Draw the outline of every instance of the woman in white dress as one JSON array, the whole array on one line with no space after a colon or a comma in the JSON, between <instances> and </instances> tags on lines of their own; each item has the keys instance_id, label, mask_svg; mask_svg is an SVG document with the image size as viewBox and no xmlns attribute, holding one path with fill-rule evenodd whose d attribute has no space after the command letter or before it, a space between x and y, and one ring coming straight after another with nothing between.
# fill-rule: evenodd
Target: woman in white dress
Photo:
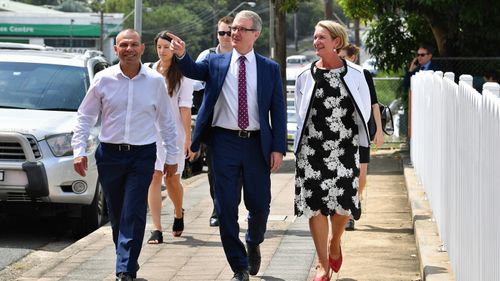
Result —
<instances>
[{"instance_id":1,"label":"woman in white dress","mask_svg":"<svg viewBox=\"0 0 500 281\"><path fill-rule=\"evenodd\" d=\"M162 31L155 37L154 41L159 59L160 60L150 66L164 76L166 85L170 99L177 128L177 144L179 151L177 162L178 168L174 177L164 177L168 195L174 206L175 210L174 222L172 229L173 236L177 237L181 235L184 229L183 197L183 187L181 183L181 177L185 163L185 159L193 160L194 154L190 149L191 141L191 114L193 85L193 81L183 76L173 58L173 53L170 49L170 44L171 38L166 35L168 31ZM160 149L162 147L160 138L157 139L157 158L153 178L149 188L148 202L151 213L154 228L148 241L149 244L156 244L163 243L163 239L161 221L161 206L162 202L161 193L161 187L163 175L163 166L165 162L164 150Z\"/></svg>"}]
</instances>

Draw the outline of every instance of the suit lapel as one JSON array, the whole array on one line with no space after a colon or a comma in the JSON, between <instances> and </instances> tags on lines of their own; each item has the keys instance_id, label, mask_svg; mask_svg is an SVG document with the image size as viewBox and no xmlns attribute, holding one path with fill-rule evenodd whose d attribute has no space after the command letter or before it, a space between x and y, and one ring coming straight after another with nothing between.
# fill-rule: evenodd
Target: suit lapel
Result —
<instances>
[{"instance_id":1,"label":"suit lapel","mask_svg":"<svg viewBox=\"0 0 500 281\"><path fill-rule=\"evenodd\" d=\"M222 56L218 63L217 69L219 70L217 76L217 82L218 92L219 94L221 90L228 72L231 60L232 54L233 53L229 53L229 54Z\"/></svg>"}]
</instances>

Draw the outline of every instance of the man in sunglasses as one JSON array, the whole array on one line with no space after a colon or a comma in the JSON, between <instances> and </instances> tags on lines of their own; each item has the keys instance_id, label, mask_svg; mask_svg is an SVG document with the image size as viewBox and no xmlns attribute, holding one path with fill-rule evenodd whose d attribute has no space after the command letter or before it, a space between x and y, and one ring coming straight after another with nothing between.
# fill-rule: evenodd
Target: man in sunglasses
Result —
<instances>
[{"instance_id":1,"label":"man in sunglasses","mask_svg":"<svg viewBox=\"0 0 500 281\"><path fill-rule=\"evenodd\" d=\"M233 18L229 16L226 16L221 18L218 22L217 35L218 42L219 42L217 46L212 48L207 49L201 52L195 62L200 62L204 60L210 53L220 54L227 53L231 52L233 49L231 41L231 32L230 27L233 21ZM205 88L205 82L201 81L196 81L194 85L194 91L193 95L194 105L198 110L200 108ZM210 195L213 202L214 198L214 181L212 168L211 161L211 154L208 148L206 152L208 171L207 175L208 175L210 190ZM214 207L211 215L209 221L209 226L215 227L219 226L219 221Z\"/></svg>"},{"instance_id":2,"label":"man in sunglasses","mask_svg":"<svg viewBox=\"0 0 500 281\"><path fill-rule=\"evenodd\" d=\"M232 281L249 281L249 275L257 275L261 262L260 244L264 241L271 200L271 172L277 172L281 165L286 148L286 112L279 65L274 61L255 52L254 45L261 32L262 20L255 12L244 10L237 14L230 28L233 51L225 54L209 54L207 58L197 63L191 59L185 48L186 43L173 34L169 34L173 39L170 46L175 54L182 72L188 78L206 81L206 86L202 105L198 114L191 149L197 152L201 141L207 143L212 154L212 165L215 182L215 207L219 221L220 236L227 259L234 273ZM248 227L245 237L246 247L239 238L238 209L242 191L244 203L248 211Z\"/></svg>"},{"instance_id":3,"label":"man in sunglasses","mask_svg":"<svg viewBox=\"0 0 500 281\"><path fill-rule=\"evenodd\" d=\"M405 75L404 84L405 90L409 90L410 88L411 77L417 72L421 70L438 70L432 62L433 51L432 47L421 43L417 51L417 55L412 61Z\"/></svg>"}]
</instances>

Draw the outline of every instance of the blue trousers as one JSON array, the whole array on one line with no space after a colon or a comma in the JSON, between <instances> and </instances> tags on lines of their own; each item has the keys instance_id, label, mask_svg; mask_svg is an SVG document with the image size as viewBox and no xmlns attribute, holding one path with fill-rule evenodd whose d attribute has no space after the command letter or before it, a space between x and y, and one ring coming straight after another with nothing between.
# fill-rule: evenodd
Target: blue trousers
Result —
<instances>
[{"instance_id":1,"label":"blue trousers","mask_svg":"<svg viewBox=\"0 0 500 281\"><path fill-rule=\"evenodd\" d=\"M138 259L141 249L145 231L147 207L147 199L148 189L152 179L156 157L156 143L142 146L135 146L129 151L118 151L108 144L101 143L96 152L96 160L100 182L106 199L116 252L117 257L116 264L116 273L125 272L130 273L134 278L138 269L137 264Z\"/></svg>"},{"instance_id":2,"label":"blue trousers","mask_svg":"<svg viewBox=\"0 0 500 281\"><path fill-rule=\"evenodd\" d=\"M226 257L231 267L234 272L248 269L248 259L245 246L239 238L238 209L242 188L239 180L243 179L243 200L248 211L248 227L245 238L247 244L256 246L263 242L270 208L271 195L270 168L262 154L260 138L256 137L245 139L221 129L214 128L211 142L212 164L215 186L215 198L214 203L220 225L220 235Z\"/></svg>"}]
</instances>

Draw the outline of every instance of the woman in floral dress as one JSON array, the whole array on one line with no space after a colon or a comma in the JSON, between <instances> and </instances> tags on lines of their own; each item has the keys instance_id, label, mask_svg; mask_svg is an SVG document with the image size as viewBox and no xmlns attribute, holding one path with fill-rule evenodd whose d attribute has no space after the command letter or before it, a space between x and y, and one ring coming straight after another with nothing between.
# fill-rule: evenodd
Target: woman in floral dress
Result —
<instances>
[{"instance_id":1,"label":"woman in floral dress","mask_svg":"<svg viewBox=\"0 0 500 281\"><path fill-rule=\"evenodd\" d=\"M361 68L338 57L337 51L347 45L347 33L341 25L332 21L321 21L315 26L314 39L314 47L320 59L298 75L295 94L298 120L298 130L295 138L296 170L295 215L305 215L309 220L310 229L315 245L319 262L314 280L319 281L329 280L329 269L338 272L342 263L341 238L346 223L351 215L358 220L361 213L357 191L359 172L359 145L368 146L367 123L370 115L370 101L369 90Z\"/></svg>"}]
</instances>

